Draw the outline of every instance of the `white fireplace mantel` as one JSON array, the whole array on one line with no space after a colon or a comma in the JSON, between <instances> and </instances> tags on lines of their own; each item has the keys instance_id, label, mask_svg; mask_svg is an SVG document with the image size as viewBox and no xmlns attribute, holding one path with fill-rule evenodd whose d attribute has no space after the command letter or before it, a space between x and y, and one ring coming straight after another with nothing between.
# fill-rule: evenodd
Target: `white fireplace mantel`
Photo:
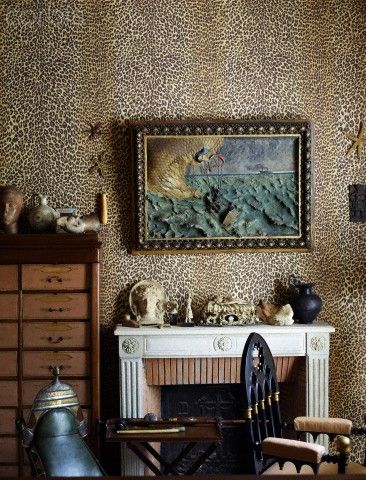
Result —
<instances>
[{"instance_id":1,"label":"white fireplace mantel","mask_svg":"<svg viewBox=\"0 0 366 480\"><path fill-rule=\"evenodd\" d=\"M165 327L160 329L152 327L131 328L118 325L114 332L119 342L120 372L120 417L143 417L146 413L144 359L190 358L214 358L241 357L244 345L250 333L255 331L265 338L274 356L290 357L297 356L306 357L306 414L313 416L328 416L328 380L329 336L336 329L325 323L297 324L289 326L252 325L233 327ZM122 475L144 475L143 465L130 452L123 449Z\"/></svg>"}]
</instances>

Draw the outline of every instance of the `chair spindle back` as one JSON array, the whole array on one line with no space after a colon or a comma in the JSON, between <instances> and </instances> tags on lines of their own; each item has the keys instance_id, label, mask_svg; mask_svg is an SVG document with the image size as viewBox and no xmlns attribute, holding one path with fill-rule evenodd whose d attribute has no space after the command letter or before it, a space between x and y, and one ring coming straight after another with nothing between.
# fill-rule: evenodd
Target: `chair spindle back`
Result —
<instances>
[{"instance_id":1,"label":"chair spindle back","mask_svg":"<svg viewBox=\"0 0 366 480\"><path fill-rule=\"evenodd\" d=\"M276 374L276 369L270 349L264 339L258 333L251 333L248 338L243 351L240 377L243 388L243 398L244 416L246 420L245 426L246 436L249 437L253 450L251 473L253 473L253 466L256 474L260 473L263 469L268 467L268 463L263 460L261 449L262 441L267 437L282 437L281 421L281 417L279 405L279 389Z\"/></svg>"}]
</instances>

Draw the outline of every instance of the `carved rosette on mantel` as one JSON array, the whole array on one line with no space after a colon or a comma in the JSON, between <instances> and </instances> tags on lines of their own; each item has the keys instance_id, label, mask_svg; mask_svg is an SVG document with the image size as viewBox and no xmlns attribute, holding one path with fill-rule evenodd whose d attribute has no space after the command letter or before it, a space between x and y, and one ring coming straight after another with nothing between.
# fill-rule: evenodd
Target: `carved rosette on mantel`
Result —
<instances>
[{"instance_id":1,"label":"carved rosette on mantel","mask_svg":"<svg viewBox=\"0 0 366 480\"><path fill-rule=\"evenodd\" d=\"M218 337L214 339L214 346L215 350L220 350L224 352L227 352L231 350L233 345L233 342L231 338L226 336L221 336L223 337Z\"/></svg>"},{"instance_id":2,"label":"carved rosette on mantel","mask_svg":"<svg viewBox=\"0 0 366 480\"><path fill-rule=\"evenodd\" d=\"M134 338L126 338L122 343L122 347L123 351L127 353L127 354L131 354L135 353L138 349L139 344L137 340Z\"/></svg>"},{"instance_id":3,"label":"carved rosette on mantel","mask_svg":"<svg viewBox=\"0 0 366 480\"><path fill-rule=\"evenodd\" d=\"M290 357L299 356L306 357L306 414L316 416L328 416L328 379L329 335L335 331L333 327L324 323L296 324L289 326L275 326L263 324L242 326L202 327L197 326L188 333L186 329L174 326L168 329L158 329L146 326L138 329L121 326L116 326L115 333L119 340L120 370L120 413L122 417L142 417L151 410L151 401L157 409L156 396L159 386L168 385L224 383L237 383L239 378L236 374L240 369L240 361L244 345L250 333L257 332L264 337L275 357ZM122 475L144 475L144 467L134 454L122 446ZM153 362L158 372L153 373L159 381L150 383L148 363ZM224 373L219 366L222 361L231 365L229 382ZM208 364L217 366L217 379L208 376ZM231 366L236 365L236 373ZM152 389L148 385L155 385ZM158 410L153 411L159 415ZM325 446L327 441L323 439Z\"/></svg>"}]
</instances>

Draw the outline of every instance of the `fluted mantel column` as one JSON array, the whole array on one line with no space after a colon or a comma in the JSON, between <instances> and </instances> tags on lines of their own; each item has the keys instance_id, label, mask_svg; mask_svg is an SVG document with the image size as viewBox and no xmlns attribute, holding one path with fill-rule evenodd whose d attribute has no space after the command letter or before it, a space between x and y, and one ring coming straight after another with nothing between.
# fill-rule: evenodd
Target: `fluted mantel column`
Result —
<instances>
[{"instance_id":1,"label":"fluted mantel column","mask_svg":"<svg viewBox=\"0 0 366 480\"><path fill-rule=\"evenodd\" d=\"M119 345L120 357L120 416L123 418L134 418L143 417L144 413L144 383L142 353L142 338L136 338L132 336L131 337L123 338ZM140 460L127 448L125 443L122 443L122 450L121 475L144 476L144 466Z\"/></svg>"},{"instance_id":2,"label":"fluted mantel column","mask_svg":"<svg viewBox=\"0 0 366 480\"><path fill-rule=\"evenodd\" d=\"M306 370L307 380L306 384L307 394L307 399L306 403L307 409L306 414L309 416L328 417L329 375L329 333L307 333L307 353L306 358L307 366ZM328 440L327 436L321 435L318 442L322 444L327 448L328 446Z\"/></svg>"}]
</instances>

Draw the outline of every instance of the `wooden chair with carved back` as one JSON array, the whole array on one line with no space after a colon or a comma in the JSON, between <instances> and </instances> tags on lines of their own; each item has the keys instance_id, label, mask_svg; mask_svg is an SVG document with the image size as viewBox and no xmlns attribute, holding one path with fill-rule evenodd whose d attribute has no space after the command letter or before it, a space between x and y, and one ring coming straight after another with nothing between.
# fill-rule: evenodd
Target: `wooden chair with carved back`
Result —
<instances>
[{"instance_id":1,"label":"wooden chair with carved back","mask_svg":"<svg viewBox=\"0 0 366 480\"><path fill-rule=\"evenodd\" d=\"M310 473L330 474L339 473L366 473L366 457L363 465L348 462L352 446L350 438L351 434L366 436L366 428L353 428L350 420L335 418L305 417L296 417L292 423L282 422L280 408L280 393L276 375L276 369L270 349L264 339L258 333L252 333L247 340L243 351L241 367L241 382L243 386L243 404L245 421L243 427L246 445L245 450L248 473L257 474L276 474L281 470L283 474ZM336 454L328 454L322 445L299 440L306 437L306 433L310 433L316 441L318 434L327 434L331 441L335 440ZM283 438L283 431L286 427L292 429L297 433L297 440Z\"/></svg>"}]
</instances>

